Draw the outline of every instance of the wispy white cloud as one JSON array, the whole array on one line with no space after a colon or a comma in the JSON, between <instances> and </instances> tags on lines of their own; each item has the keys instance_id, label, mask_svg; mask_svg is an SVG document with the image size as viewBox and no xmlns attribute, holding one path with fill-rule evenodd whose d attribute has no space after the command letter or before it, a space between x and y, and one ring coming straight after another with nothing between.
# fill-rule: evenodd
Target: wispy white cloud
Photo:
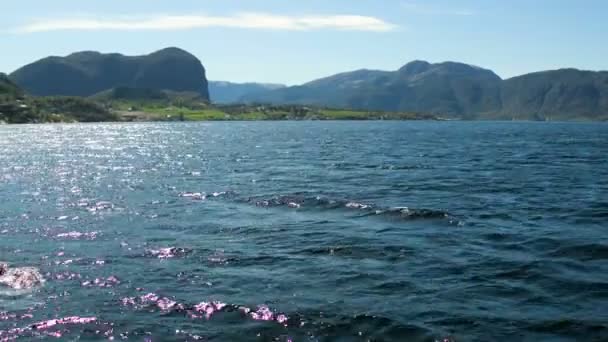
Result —
<instances>
[{"instance_id":1,"label":"wispy white cloud","mask_svg":"<svg viewBox=\"0 0 608 342\"><path fill-rule=\"evenodd\" d=\"M87 30L91 31L112 30L120 31L169 30L184 30L208 28L229 28L254 29L304 31L334 29L332 30L385 32L394 30L398 27L377 17L354 15L328 15L292 16L263 13L242 13L228 16L188 15L179 15L144 17L124 17L97 19L82 17L76 17L56 19L45 19L33 21L16 28L14 32L27 33L76 30L80 31Z\"/></svg>"},{"instance_id":2,"label":"wispy white cloud","mask_svg":"<svg viewBox=\"0 0 608 342\"><path fill-rule=\"evenodd\" d=\"M471 16L476 14L476 12L472 10L464 8L455 8L437 5L420 3L416 2L402 2L401 7L410 12L419 14L432 15L442 15L465 16Z\"/></svg>"}]
</instances>

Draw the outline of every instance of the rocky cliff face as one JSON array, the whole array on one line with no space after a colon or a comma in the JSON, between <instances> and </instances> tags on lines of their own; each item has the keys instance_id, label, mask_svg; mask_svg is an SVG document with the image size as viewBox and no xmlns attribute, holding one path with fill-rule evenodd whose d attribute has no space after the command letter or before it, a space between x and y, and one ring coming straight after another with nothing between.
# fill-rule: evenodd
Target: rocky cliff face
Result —
<instances>
[{"instance_id":1,"label":"rocky cliff face","mask_svg":"<svg viewBox=\"0 0 608 342\"><path fill-rule=\"evenodd\" d=\"M193 55L183 50L176 48L168 48L143 56L126 56L119 54L105 54L89 51L75 53L65 57L49 57L25 66L11 74L10 78L27 92L33 95L42 96L90 96L105 90L118 87L128 87L190 92L199 93L204 99L209 100L208 83L206 77L206 72L201 62Z\"/></svg>"}]
</instances>

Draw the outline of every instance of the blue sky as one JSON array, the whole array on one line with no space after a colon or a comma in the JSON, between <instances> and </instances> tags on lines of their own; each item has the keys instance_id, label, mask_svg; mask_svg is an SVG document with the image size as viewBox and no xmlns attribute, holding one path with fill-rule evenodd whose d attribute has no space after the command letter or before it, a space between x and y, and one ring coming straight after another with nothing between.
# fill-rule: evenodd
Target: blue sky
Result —
<instances>
[{"instance_id":1,"label":"blue sky","mask_svg":"<svg viewBox=\"0 0 608 342\"><path fill-rule=\"evenodd\" d=\"M0 65L0 71L10 72L23 65L49 55L66 55L74 51L91 50L129 54L144 54L169 46L184 48L200 58L207 70L208 78L213 80L273 82L295 84L340 72L363 68L393 70L412 60L419 59L437 62L449 60L468 63L491 69L504 78L540 70L570 67L593 70L608 70L608 1L602 0L465 0L461 1L437 0L176 0L20 0L0 2L0 39L3 49Z\"/></svg>"}]
</instances>

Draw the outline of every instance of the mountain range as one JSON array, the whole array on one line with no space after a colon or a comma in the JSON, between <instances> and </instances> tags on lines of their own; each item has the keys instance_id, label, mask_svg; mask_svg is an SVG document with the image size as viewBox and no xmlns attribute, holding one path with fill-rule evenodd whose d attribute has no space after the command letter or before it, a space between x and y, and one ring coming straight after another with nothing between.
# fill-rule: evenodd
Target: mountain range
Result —
<instances>
[{"instance_id":1,"label":"mountain range","mask_svg":"<svg viewBox=\"0 0 608 342\"><path fill-rule=\"evenodd\" d=\"M509 119L542 120L608 120L608 72L598 72L564 69L532 73L503 80L492 71L462 63L448 62L433 64L423 61L412 61L396 71L361 70L339 74L310 82L302 85L247 95L241 98L241 102L284 104L307 104L364 110L428 112L455 119Z\"/></svg>"},{"instance_id":2,"label":"mountain range","mask_svg":"<svg viewBox=\"0 0 608 342\"><path fill-rule=\"evenodd\" d=\"M144 56L129 57L118 54L103 54L96 52L80 52L64 57L49 57L20 68L8 77L31 95L63 95L90 96L116 88L125 87L183 92L195 92L216 103L237 103L292 104L374 111L409 112L425 112L452 119L580 120L608 120L608 71L599 72L565 69L537 72L503 80L491 70L456 62L430 63L423 61L413 61L394 71L360 70L338 74L296 86L286 87L282 85L251 83L240 84L216 81L207 82L203 65L196 57L181 49L169 48Z\"/></svg>"}]
</instances>

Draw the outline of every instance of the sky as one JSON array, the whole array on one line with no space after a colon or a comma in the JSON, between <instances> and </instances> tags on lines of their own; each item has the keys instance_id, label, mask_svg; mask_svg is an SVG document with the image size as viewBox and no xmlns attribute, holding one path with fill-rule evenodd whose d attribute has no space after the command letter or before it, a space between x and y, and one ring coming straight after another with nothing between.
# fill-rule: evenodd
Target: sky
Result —
<instances>
[{"instance_id":1,"label":"sky","mask_svg":"<svg viewBox=\"0 0 608 342\"><path fill-rule=\"evenodd\" d=\"M64 56L76 51L91 50L136 55L146 54L170 46L183 48L198 57L204 63L209 80L298 84L337 73L359 69L395 70L412 60L425 60L431 62L458 61L490 69L505 78L536 71L569 67L590 70L608 70L608 0L415 0L86 0L0 0L0 40L2 48L0 71L9 73L24 65L50 55Z\"/></svg>"}]
</instances>

